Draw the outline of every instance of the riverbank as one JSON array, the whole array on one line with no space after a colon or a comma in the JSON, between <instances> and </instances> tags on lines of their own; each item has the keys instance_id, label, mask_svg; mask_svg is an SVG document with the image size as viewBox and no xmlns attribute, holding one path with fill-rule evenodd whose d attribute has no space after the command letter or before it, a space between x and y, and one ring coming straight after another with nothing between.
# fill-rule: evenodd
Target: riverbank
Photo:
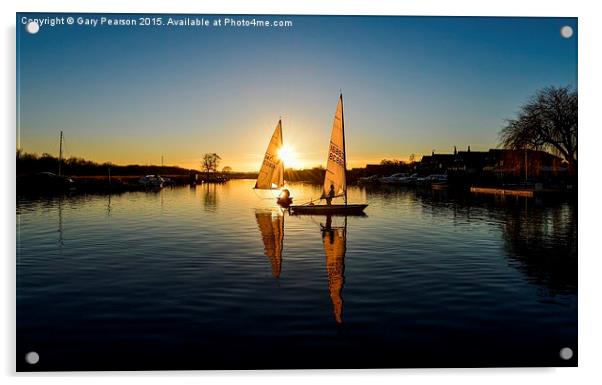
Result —
<instances>
[{"instance_id":1,"label":"riverbank","mask_svg":"<svg viewBox=\"0 0 602 385\"><path fill-rule=\"evenodd\" d=\"M69 176L71 177L60 176L50 173L40 173L32 175L22 175L17 177L17 195L29 195L63 193L87 193L94 194L117 193L136 191L142 191L156 189L163 187L207 183L225 183L233 177L243 178L246 176L235 174L233 176L219 173L205 173L186 175L160 175L165 180L162 186L148 186L140 183L140 176L136 175L98 176L94 175L84 176Z\"/></svg>"}]
</instances>

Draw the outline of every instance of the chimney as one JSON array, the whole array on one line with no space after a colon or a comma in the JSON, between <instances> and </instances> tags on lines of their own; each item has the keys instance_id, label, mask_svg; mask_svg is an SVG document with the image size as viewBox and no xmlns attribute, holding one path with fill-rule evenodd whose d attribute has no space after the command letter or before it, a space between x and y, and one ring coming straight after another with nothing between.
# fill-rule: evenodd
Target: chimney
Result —
<instances>
[{"instance_id":1,"label":"chimney","mask_svg":"<svg viewBox=\"0 0 602 385\"><path fill-rule=\"evenodd\" d=\"M454 146L454 155L457 155L457 148L458 147Z\"/></svg>"},{"instance_id":2,"label":"chimney","mask_svg":"<svg viewBox=\"0 0 602 385\"><path fill-rule=\"evenodd\" d=\"M468 149L467 152L470 152L471 151L470 146L471 145L468 145Z\"/></svg>"}]
</instances>

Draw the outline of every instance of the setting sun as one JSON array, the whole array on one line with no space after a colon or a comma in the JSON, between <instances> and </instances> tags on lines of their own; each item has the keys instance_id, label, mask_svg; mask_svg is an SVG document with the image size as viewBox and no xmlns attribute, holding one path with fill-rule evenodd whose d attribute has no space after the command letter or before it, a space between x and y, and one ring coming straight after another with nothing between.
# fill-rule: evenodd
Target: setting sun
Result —
<instances>
[{"instance_id":1,"label":"setting sun","mask_svg":"<svg viewBox=\"0 0 602 385\"><path fill-rule=\"evenodd\" d=\"M299 168L299 162L297 154L292 147L288 145L285 145L279 149L278 153L278 157L283 161L286 168Z\"/></svg>"}]
</instances>

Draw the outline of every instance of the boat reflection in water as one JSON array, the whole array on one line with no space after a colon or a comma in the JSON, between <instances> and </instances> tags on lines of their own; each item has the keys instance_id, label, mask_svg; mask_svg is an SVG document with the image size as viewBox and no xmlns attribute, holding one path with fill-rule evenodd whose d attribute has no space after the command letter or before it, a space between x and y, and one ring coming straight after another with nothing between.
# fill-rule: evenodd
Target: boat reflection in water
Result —
<instances>
[{"instance_id":1,"label":"boat reflection in water","mask_svg":"<svg viewBox=\"0 0 602 385\"><path fill-rule=\"evenodd\" d=\"M327 215L325 224L320 224L322 239L326 260L326 268L328 280L328 288L333 307L333 311L334 317L337 323L342 323L343 300L341 294L344 283L344 262L346 247L347 218L345 217L344 226L337 227L332 225L332 216ZM279 278L281 273L284 235L284 216L270 211L258 211L254 212L261 235L264 247L264 253L270 262L273 278Z\"/></svg>"},{"instance_id":2,"label":"boat reflection in water","mask_svg":"<svg viewBox=\"0 0 602 385\"><path fill-rule=\"evenodd\" d=\"M342 323L342 318L343 300L341 294L344 283L344 261L346 250L346 240L347 220L346 216L344 227L332 227L332 216L327 216L325 225L321 225L323 246L326 258L326 267L328 278L328 287L330 296L333 306L333 311L335 319L337 323Z\"/></svg>"},{"instance_id":3,"label":"boat reflection in water","mask_svg":"<svg viewBox=\"0 0 602 385\"><path fill-rule=\"evenodd\" d=\"M274 278L279 278L281 273L282 257L284 234L284 216L275 214L270 211L256 211L255 216L262 238L264 246L264 252L270 261Z\"/></svg>"},{"instance_id":4,"label":"boat reflection in water","mask_svg":"<svg viewBox=\"0 0 602 385\"><path fill-rule=\"evenodd\" d=\"M225 184L199 184L193 192L187 187L164 188L160 193L134 192L109 196L98 195L19 197L17 203L17 358L36 350L43 355L35 370L204 369L248 369L301 368L521 366L574 366L578 357L578 308L577 203L572 202L474 195L450 189L443 191L381 187L349 187L351 199L370 203L371 215L361 218L340 216L283 214L272 198L256 199L250 191L256 180L232 180ZM296 199L303 202L322 193L324 186L291 182ZM558 353L564 346L573 349L574 359L563 361ZM32 370L23 359L18 370Z\"/></svg>"}]
</instances>

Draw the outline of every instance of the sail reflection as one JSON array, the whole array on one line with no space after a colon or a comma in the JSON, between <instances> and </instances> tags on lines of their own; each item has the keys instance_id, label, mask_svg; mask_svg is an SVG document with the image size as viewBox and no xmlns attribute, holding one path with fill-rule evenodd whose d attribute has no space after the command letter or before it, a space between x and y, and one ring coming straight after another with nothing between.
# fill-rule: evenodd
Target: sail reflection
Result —
<instances>
[{"instance_id":1,"label":"sail reflection","mask_svg":"<svg viewBox=\"0 0 602 385\"><path fill-rule=\"evenodd\" d=\"M264 246L264 253L268 258L271 264L272 274L275 278L279 278L281 271L284 233L284 216L280 215L273 215L273 213L269 211L257 211L255 214L257 222L262 238Z\"/></svg>"},{"instance_id":2,"label":"sail reflection","mask_svg":"<svg viewBox=\"0 0 602 385\"><path fill-rule=\"evenodd\" d=\"M342 323L343 304L342 291L344 284L344 260L346 252L346 244L347 218L345 217L344 226L333 226L332 221L332 215L327 215L325 224L320 224L322 236L322 242L325 255L325 262L328 280L328 289L333 308L333 314L337 323ZM270 262L273 278L280 278L282 266L284 233L284 216L270 211L257 210L255 213L256 220L261 234L264 248L264 253Z\"/></svg>"},{"instance_id":3,"label":"sail reflection","mask_svg":"<svg viewBox=\"0 0 602 385\"><path fill-rule=\"evenodd\" d=\"M332 227L332 216L327 216L325 225L321 225L323 246L326 258L326 267L328 278L328 288L333 307L333 311L334 317L337 323L342 323L343 300L341 295L344 283L344 261L346 250L346 240L347 220L346 216L344 227Z\"/></svg>"}]
</instances>

